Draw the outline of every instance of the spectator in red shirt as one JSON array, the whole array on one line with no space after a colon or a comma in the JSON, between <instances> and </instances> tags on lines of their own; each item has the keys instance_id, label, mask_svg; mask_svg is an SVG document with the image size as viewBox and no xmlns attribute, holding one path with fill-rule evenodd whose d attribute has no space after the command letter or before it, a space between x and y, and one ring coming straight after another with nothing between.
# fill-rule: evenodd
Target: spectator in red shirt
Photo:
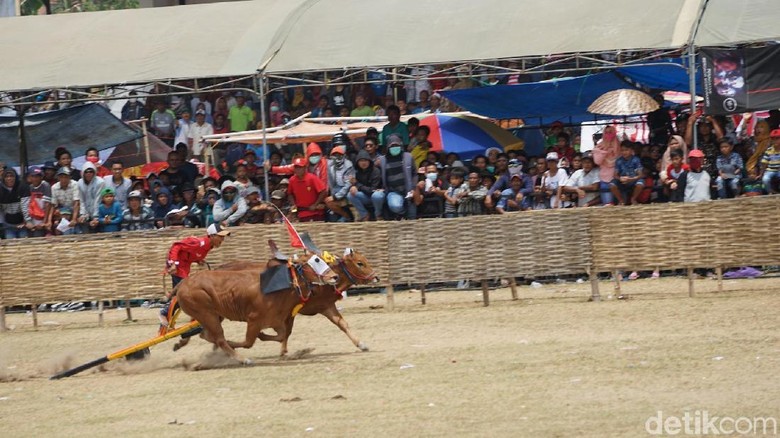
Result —
<instances>
[{"instance_id":1,"label":"spectator in red shirt","mask_svg":"<svg viewBox=\"0 0 780 438\"><path fill-rule=\"evenodd\" d=\"M293 163L294 171L294 175L290 180L287 194L290 204L295 206L300 222L319 221L325 220L325 206L324 201L327 194L327 185L319 178L312 173L307 171L307 161L302 158L296 158Z\"/></svg>"},{"instance_id":2,"label":"spectator in red shirt","mask_svg":"<svg viewBox=\"0 0 780 438\"><path fill-rule=\"evenodd\" d=\"M306 153L306 160L308 163L308 171L316 176L321 180L326 188L328 184L328 162L327 158L323 156L322 150L317 143L312 142L307 146ZM273 174L282 175L293 175L295 165L273 166L270 163L264 164L266 169Z\"/></svg>"},{"instance_id":3,"label":"spectator in red shirt","mask_svg":"<svg viewBox=\"0 0 780 438\"><path fill-rule=\"evenodd\" d=\"M212 223L207 229L207 236L203 237L191 236L173 243L169 251L166 267L167 273L171 275L173 287L189 276L192 263L204 264L206 257L211 249L219 247L230 232L224 229L217 223ZM161 310L159 315L161 324L159 335L165 334L168 328L170 318L178 306L177 300L174 296ZM170 299L173 290L166 294L166 300Z\"/></svg>"}]
</instances>

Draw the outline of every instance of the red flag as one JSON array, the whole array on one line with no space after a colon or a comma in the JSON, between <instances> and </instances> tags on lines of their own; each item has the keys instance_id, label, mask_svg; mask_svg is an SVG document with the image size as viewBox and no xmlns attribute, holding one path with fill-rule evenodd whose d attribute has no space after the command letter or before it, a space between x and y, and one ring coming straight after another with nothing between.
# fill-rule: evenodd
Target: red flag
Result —
<instances>
[{"instance_id":1,"label":"red flag","mask_svg":"<svg viewBox=\"0 0 780 438\"><path fill-rule=\"evenodd\" d=\"M287 217L282 214L283 219L289 235L291 242L291 246L295 248L304 248L305 246L299 234Z\"/></svg>"}]
</instances>

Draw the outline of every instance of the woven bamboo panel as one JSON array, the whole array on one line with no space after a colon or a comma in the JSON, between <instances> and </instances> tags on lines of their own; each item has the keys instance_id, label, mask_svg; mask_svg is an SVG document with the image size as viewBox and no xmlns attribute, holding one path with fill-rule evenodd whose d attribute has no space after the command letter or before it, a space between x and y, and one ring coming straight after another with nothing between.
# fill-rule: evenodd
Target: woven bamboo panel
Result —
<instances>
[{"instance_id":1,"label":"woven bamboo panel","mask_svg":"<svg viewBox=\"0 0 780 438\"><path fill-rule=\"evenodd\" d=\"M390 279L393 284L435 282L462 279L476 280L517 276L534 276L585 272L591 264L587 221L574 210L513 213L499 216L477 216L454 219L442 219L394 222L389 232Z\"/></svg>"},{"instance_id":2,"label":"woven bamboo panel","mask_svg":"<svg viewBox=\"0 0 780 438\"><path fill-rule=\"evenodd\" d=\"M588 216L590 221L593 261L596 271L603 272L618 269L628 270L675 269L690 267L713 268L717 266L736 266L770 264L780 263L780 241L775 230L780 211L780 196L747 198L688 204L680 203L621 208L609 208L588 210Z\"/></svg>"}]
</instances>

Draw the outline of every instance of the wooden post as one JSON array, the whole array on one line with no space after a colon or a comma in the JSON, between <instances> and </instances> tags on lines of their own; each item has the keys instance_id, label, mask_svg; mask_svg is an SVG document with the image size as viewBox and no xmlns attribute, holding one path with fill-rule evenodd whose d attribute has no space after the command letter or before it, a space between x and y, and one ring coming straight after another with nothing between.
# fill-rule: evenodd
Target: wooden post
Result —
<instances>
[{"instance_id":1,"label":"wooden post","mask_svg":"<svg viewBox=\"0 0 780 438\"><path fill-rule=\"evenodd\" d=\"M482 283L483 300L483 304L485 307L489 306L489 291L488 284L487 280L483 280Z\"/></svg>"},{"instance_id":2,"label":"wooden post","mask_svg":"<svg viewBox=\"0 0 780 438\"><path fill-rule=\"evenodd\" d=\"M6 319L5 310L5 306L0 305L0 332L4 332L7 331Z\"/></svg>"},{"instance_id":3,"label":"wooden post","mask_svg":"<svg viewBox=\"0 0 780 438\"><path fill-rule=\"evenodd\" d=\"M127 321L133 322L130 305L130 301L128 299L126 303L126 307Z\"/></svg>"},{"instance_id":4,"label":"wooden post","mask_svg":"<svg viewBox=\"0 0 780 438\"><path fill-rule=\"evenodd\" d=\"M104 325L104 304L102 300L98 300L98 309L99 325L102 326Z\"/></svg>"},{"instance_id":5,"label":"wooden post","mask_svg":"<svg viewBox=\"0 0 780 438\"><path fill-rule=\"evenodd\" d=\"M36 304L32 304L31 309L32 318L33 322L33 326L36 330L38 327L38 319L37 306Z\"/></svg>"},{"instance_id":6,"label":"wooden post","mask_svg":"<svg viewBox=\"0 0 780 438\"><path fill-rule=\"evenodd\" d=\"M716 270L717 280L718 292L723 292L723 266L717 266Z\"/></svg>"},{"instance_id":7,"label":"wooden post","mask_svg":"<svg viewBox=\"0 0 780 438\"><path fill-rule=\"evenodd\" d=\"M143 136L143 141L144 145L146 162L147 164L151 163L151 158L149 142L147 132L147 127L146 125L147 119L145 118L141 120L141 125Z\"/></svg>"},{"instance_id":8,"label":"wooden post","mask_svg":"<svg viewBox=\"0 0 780 438\"><path fill-rule=\"evenodd\" d=\"M425 287L426 289L426 284L422 284L420 287L421 297L421 304L424 305L426 304L426 295Z\"/></svg>"},{"instance_id":9,"label":"wooden post","mask_svg":"<svg viewBox=\"0 0 780 438\"><path fill-rule=\"evenodd\" d=\"M394 291L393 286L394 285L390 284L386 287L387 301L387 311L393 311L394 309Z\"/></svg>"},{"instance_id":10,"label":"wooden post","mask_svg":"<svg viewBox=\"0 0 780 438\"><path fill-rule=\"evenodd\" d=\"M689 295L689 297L695 297L694 282L694 269L689 267L688 270Z\"/></svg>"},{"instance_id":11,"label":"wooden post","mask_svg":"<svg viewBox=\"0 0 780 438\"><path fill-rule=\"evenodd\" d=\"M621 276L620 271L615 271L613 272L613 276L615 281L615 285L614 288L616 292L616 293L620 294L621 292Z\"/></svg>"},{"instance_id":12,"label":"wooden post","mask_svg":"<svg viewBox=\"0 0 780 438\"><path fill-rule=\"evenodd\" d=\"M514 277L510 277L509 280L510 289L511 289L512 300L518 300L517 285L516 280Z\"/></svg>"},{"instance_id":13,"label":"wooden post","mask_svg":"<svg viewBox=\"0 0 780 438\"><path fill-rule=\"evenodd\" d=\"M591 286L591 296L590 301L600 301L601 297L600 298L599 284L598 273L590 269L589 275Z\"/></svg>"}]
</instances>

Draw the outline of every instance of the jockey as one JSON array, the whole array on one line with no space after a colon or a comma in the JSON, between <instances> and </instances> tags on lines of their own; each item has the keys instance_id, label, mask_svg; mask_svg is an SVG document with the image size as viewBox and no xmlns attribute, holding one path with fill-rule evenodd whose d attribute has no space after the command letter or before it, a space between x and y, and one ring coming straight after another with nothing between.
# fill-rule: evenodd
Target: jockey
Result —
<instances>
[{"instance_id":1,"label":"jockey","mask_svg":"<svg viewBox=\"0 0 780 438\"><path fill-rule=\"evenodd\" d=\"M207 227L207 236L203 237L192 236L173 243L169 251L166 266L166 272L171 275L173 288L181 281L189 276L192 263L205 264L205 259L211 249L219 247L230 232L222 228L217 222ZM165 334L167 330L172 316L178 307L176 296L171 300L173 289L165 295L167 303L161 310L159 315L161 324L159 335Z\"/></svg>"}]
</instances>

